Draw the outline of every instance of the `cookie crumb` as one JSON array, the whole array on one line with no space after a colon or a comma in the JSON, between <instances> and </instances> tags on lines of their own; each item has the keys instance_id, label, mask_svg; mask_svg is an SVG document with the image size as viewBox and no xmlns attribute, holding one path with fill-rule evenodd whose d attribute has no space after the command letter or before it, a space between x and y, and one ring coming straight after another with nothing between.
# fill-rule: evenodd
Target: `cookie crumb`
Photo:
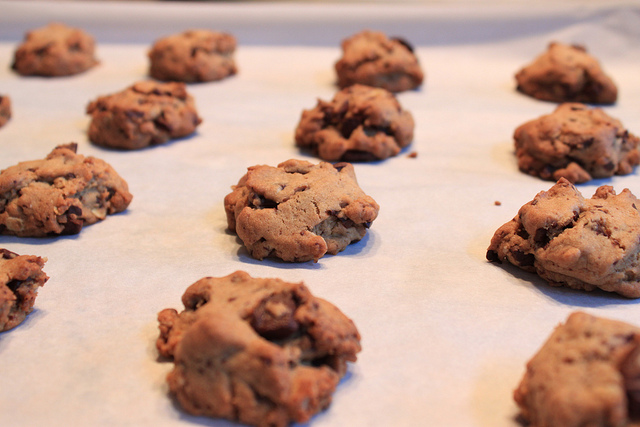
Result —
<instances>
[{"instance_id":1,"label":"cookie crumb","mask_svg":"<svg viewBox=\"0 0 640 427\"><path fill-rule=\"evenodd\" d=\"M494 205L497 206L501 206L502 204L500 201L496 200L495 202L494 200Z\"/></svg>"},{"instance_id":2,"label":"cookie crumb","mask_svg":"<svg viewBox=\"0 0 640 427\"><path fill-rule=\"evenodd\" d=\"M412 158L417 158L418 154L416 151L414 151L410 153L407 156L407 157Z\"/></svg>"}]
</instances>

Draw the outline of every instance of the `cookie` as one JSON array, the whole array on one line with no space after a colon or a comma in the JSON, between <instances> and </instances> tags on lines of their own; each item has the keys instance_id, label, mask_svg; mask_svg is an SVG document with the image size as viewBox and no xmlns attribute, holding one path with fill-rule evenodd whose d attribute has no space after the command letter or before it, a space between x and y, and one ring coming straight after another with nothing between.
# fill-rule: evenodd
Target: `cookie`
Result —
<instances>
[{"instance_id":1,"label":"cookie","mask_svg":"<svg viewBox=\"0 0 640 427\"><path fill-rule=\"evenodd\" d=\"M195 132L196 128L202 121L198 115L193 97L187 93L185 84L180 82L161 83L150 81L140 81L120 92L100 97L88 104L86 111L91 117L88 133L89 138L95 145L126 150L135 150L165 143L170 140L187 136Z\"/></svg>"},{"instance_id":2,"label":"cookie","mask_svg":"<svg viewBox=\"0 0 640 427\"><path fill-rule=\"evenodd\" d=\"M551 188L536 195L534 199L521 207L516 217L496 231L487 250L487 260L497 262L507 261L527 271L536 273L553 286L562 286L589 291L596 289L617 293L629 298L640 298L640 214L637 210L640 204L637 198L626 188L619 195L609 186L605 185L598 188L591 199L587 199L567 180L562 178Z\"/></svg>"},{"instance_id":3,"label":"cookie","mask_svg":"<svg viewBox=\"0 0 640 427\"><path fill-rule=\"evenodd\" d=\"M205 277L189 287L182 297L185 309L180 313L173 309L165 309L158 314L160 335L156 343L161 355L172 359L176 366L167 376L170 391L186 411L192 414L226 419L256 426L283 427L295 422L306 422L315 414L329 406L336 386L347 370L347 362L355 362L357 353L361 350L359 334L353 322L331 303L313 296L303 283L291 283L276 279L251 278L246 272L239 271L222 278Z\"/></svg>"},{"instance_id":4,"label":"cookie","mask_svg":"<svg viewBox=\"0 0 640 427\"><path fill-rule=\"evenodd\" d=\"M532 426L547 427L608 427L627 426L629 422L630 407L640 404L637 393L640 389L637 382L640 377L640 328L623 322L594 316L581 312L573 312L564 323L558 326L538 352L527 364L526 373L514 393L514 398L520 409L523 418Z\"/></svg>"},{"instance_id":5,"label":"cookie","mask_svg":"<svg viewBox=\"0 0 640 427\"><path fill-rule=\"evenodd\" d=\"M614 82L602 69L597 59L590 55L585 48L581 46L553 42L548 45L548 50L517 72L515 78L517 82L517 90L527 95L540 100L555 102L576 102L594 104L612 104L616 102L618 89Z\"/></svg>"},{"instance_id":6,"label":"cookie","mask_svg":"<svg viewBox=\"0 0 640 427\"><path fill-rule=\"evenodd\" d=\"M0 332L7 331L22 323L28 314L32 312L39 287L43 286L49 277L42 270L47 258L29 255L19 255L6 249L0 248Z\"/></svg>"},{"instance_id":7,"label":"cookie","mask_svg":"<svg viewBox=\"0 0 640 427\"><path fill-rule=\"evenodd\" d=\"M253 258L260 259L270 256L293 262L316 261L327 253L336 254L344 249L351 243L361 239L377 216L379 205L358 186L353 166L348 163L331 164L324 162L315 165L309 162L291 159L274 167L263 165L250 167L230 194L225 197L224 202L229 230L236 232Z\"/></svg>"},{"instance_id":8,"label":"cookie","mask_svg":"<svg viewBox=\"0 0 640 427\"><path fill-rule=\"evenodd\" d=\"M75 154L78 146L74 143L56 147L45 159L21 162L0 172L0 234L14 235L24 237L41 237L65 234L78 234L84 225L92 224L104 219L109 214L114 214L126 209L132 198L126 183L109 164L99 159Z\"/></svg>"},{"instance_id":9,"label":"cookie","mask_svg":"<svg viewBox=\"0 0 640 427\"><path fill-rule=\"evenodd\" d=\"M354 84L360 84L387 89L392 92L399 92L411 90L420 87L424 79L424 74L412 47L408 42L400 38L389 38L382 32L364 30L342 41L342 56L335 64L339 88L344 88Z\"/></svg>"},{"instance_id":10,"label":"cookie","mask_svg":"<svg viewBox=\"0 0 640 427\"><path fill-rule=\"evenodd\" d=\"M611 117L599 108L590 108L584 104L576 103L563 103L552 113L524 123L515 130L514 135L516 154L519 169L523 172L543 179L556 181L563 177L573 183L583 183L595 178L606 178L616 175L628 175L640 162L640 154L638 150L639 138L628 131L619 120Z\"/></svg>"},{"instance_id":11,"label":"cookie","mask_svg":"<svg viewBox=\"0 0 640 427\"><path fill-rule=\"evenodd\" d=\"M95 57L95 42L92 36L80 29L70 27L60 23L51 23L46 26L27 32L24 41L20 44L15 52L12 67L17 73L26 76L43 76L50 77L74 75L85 71L97 65L98 61Z\"/></svg>"},{"instance_id":12,"label":"cookie","mask_svg":"<svg viewBox=\"0 0 640 427\"><path fill-rule=\"evenodd\" d=\"M238 73L234 57L237 42L235 37L227 33L205 30L191 30L159 39L153 45L148 54L150 61L150 74L153 78L164 81L178 81L187 83L217 81Z\"/></svg>"},{"instance_id":13,"label":"cookie","mask_svg":"<svg viewBox=\"0 0 640 427\"><path fill-rule=\"evenodd\" d=\"M321 159L329 161L368 161L385 159L398 154L402 148L408 146L413 139L414 121L410 112L404 111L394 94L384 89L356 84L339 91L330 102L319 100L315 108L303 112L295 133L296 146L312 150Z\"/></svg>"},{"instance_id":14,"label":"cookie","mask_svg":"<svg viewBox=\"0 0 640 427\"><path fill-rule=\"evenodd\" d=\"M11 106L11 101L8 95L0 95L0 127L6 124L11 117L12 113Z\"/></svg>"}]
</instances>

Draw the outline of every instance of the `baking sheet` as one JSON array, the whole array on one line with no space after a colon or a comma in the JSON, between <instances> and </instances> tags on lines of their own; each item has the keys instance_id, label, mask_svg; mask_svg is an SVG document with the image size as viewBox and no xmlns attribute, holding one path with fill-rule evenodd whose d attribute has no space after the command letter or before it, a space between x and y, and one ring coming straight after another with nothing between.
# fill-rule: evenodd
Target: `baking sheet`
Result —
<instances>
[{"instance_id":1,"label":"baking sheet","mask_svg":"<svg viewBox=\"0 0 640 427\"><path fill-rule=\"evenodd\" d=\"M167 426L205 425L222 426L231 423L186 415L169 399L164 379L172 364L159 362L154 342L157 336L156 313L166 307L182 308L180 298L187 286L204 276L222 276L241 269L255 276L305 282L314 294L329 300L354 320L362 336L363 351L337 389L331 407L311 420L312 426L517 426L517 409L511 397L529 359L559 322L575 309L640 324L636 301L601 292L586 293L550 287L536 277L513 268L487 263L484 254L494 231L537 193L553 185L518 172L511 139L515 126L553 110L555 105L530 99L515 92L513 74L554 40L585 44L619 85L619 103L605 109L636 134L640 133L640 85L637 74L640 51L640 8L628 2L539 2L535 6L504 2L372 4L84 2L80 3L3 1L0 9L0 92L13 98L13 119L0 130L0 170L21 161L43 158L55 145L75 141L79 152L106 160L127 180L134 198L128 210L82 230L78 236L37 239L0 236L0 248L49 258L44 270L51 278L39 293L34 312L17 328L0 335L0 425ZM317 98L328 100L335 94L333 63L340 57L339 40L365 28L379 29L412 41L427 76L422 90L398 94L401 104L415 116L416 128L414 143L394 159L354 166L361 187L382 207L367 236L338 255L300 264L252 260L227 228L222 200L249 166L299 158L318 161L294 148L293 133L303 109L314 107ZM117 152L90 145L86 135L89 120L83 111L89 101L146 78L148 49L154 39L192 26L230 31L238 37L238 75L222 82L189 85L203 120L195 135L165 145L134 152ZM55 19L83 27L97 37L100 66L79 76L51 79L19 77L9 69L13 51L25 31ZM640 194L638 173L578 186L589 198L600 184Z\"/></svg>"}]
</instances>

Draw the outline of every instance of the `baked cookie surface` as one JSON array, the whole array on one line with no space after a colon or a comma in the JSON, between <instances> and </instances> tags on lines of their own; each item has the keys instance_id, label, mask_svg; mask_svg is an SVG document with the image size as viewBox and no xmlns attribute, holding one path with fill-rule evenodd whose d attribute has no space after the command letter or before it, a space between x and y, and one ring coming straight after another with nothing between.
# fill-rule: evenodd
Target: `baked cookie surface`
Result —
<instances>
[{"instance_id":1,"label":"baked cookie surface","mask_svg":"<svg viewBox=\"0 0 640 427\"><path fill-rule=\"evenodd\" d=\"M76 154L77 145L73 143L56 147L45 159L21 162L0 172L0 234L7 234L25 237L40 237L65 234L78 234L83 226L95 223L106 218L107 214L112 214L125 210L132 199L127 184L109 164L99 159Z\"/></svg>"},{"instance_id":2,"label":"baked cookie surface","mask_svg":"<svg viewBox=\"0 0 640 427\"><path fill-rule=\"evenodd\" d=\"M335 64L339 88L343 88L357 83L370 86L383 88L393 92L401 92L418 88L423 83L424 74L411 45L405 40L398 38L388 38L383 32L364 30L342 41L342 56Z\"/></svg>"},{"instance_id":3,"label":"baked cookie surface","mask_svg":"<svg viewBox=\"0 0 640 427\"><path fill-rule=\"evenodd\" d=\"M515 130L514 135L516 154L519 169L523 172L543 179L556 181L563 177L573 183L583 183L595 178L606 178L615 175L628 175L640 162L640 153L638 149L640 139L626 130L620 121L609 116L601 108L591 108L581 103L562 103L554 112L523 124Z\"/></svg>"},{"instance_id":4,"label":"baked cookie surface","mask_svg":"<svg viewBox=\"0 0 640 427\"><path fill-rule=\"evenodd\" d=\"M185 84L180 82L161 83L150 81L140 81L120 92L100 97L88 104L86 111L91 117L88 133L90 140L97 145L124 150L134 150L165 143L170 140L187 136L195 132L196 128L202 121L198 115L193 97L187 93Z\"/></svg>"},{"instance_id":5,"label":"baked cookie surface","mask_svg":"<svg viewBox=\"0 0 640 427\"><path fill-rule=\"evenodd\" d=\"M359 187L355 177L353 165L346 163L332 164L324 162L315 165L309 162L291 159L274 167L263 165L250 167L230 194L225 197L224 202L229 230L236 233L252 256L257 259L273 256L292 262L316 261L327 253L336 254L352 243L364 237L368 228L378 215L379 205Z\"/></svg>"},{"instance_id":6,"label":"baked cookie surface","mask_svg":"<svg viewBox=\"0 0 640 427\"><path fill-rule=\"evenodd\" d=\"M237 67L233 56L237 45L235 37L226 33L207 30L190 30L159 39L155 42L148 54L150 61L150 74L153 78L164 81L178 81L187 83L217 81L237 73Z\"/></svg>"},{"instance_id":7,"label":"baked cookie surface","mask_svg":"<svg viewBox=\"0 0 640 427\"><path fill-rule=\"evenodd\" d=\"M322 159L329 161L357 161L380 160L396 155L413 140L414 122L411 113L403 110L396 97L385 89L355 84L339 91L330 102L319 100L315 108L303 111L301 118L295 132L295 140L298 147L310 149Z\"/></svg>"},{"instance_id":8,"label":"baked cookie surface","mask_svg":"<svg viewBox=\"0 0 640 427\"><path fill-rule=\"evenodd\" d=\"M95 43L93 37L81 29L73 28L61 23L51 23L43 27L27 32L24 40L15 51L12 67L17 73L26 76L33 75L50 77L74 75L85 71L97 65L98 61L95 57Z\"/></svg>"},{"instance_id":9,"label":"baked cookie surface","mask_svg":"<svg viewBox=\"0 0 640 427\"><path fill-rule=\"evenodd\" d=\"M11 117L12 113L11 104L11 100L9 96L5 95L0 95L0 128L7 123Z\"/></svg>"},{"instance_id":10,"label":"baked cookie surface","mask_svg":"<svg viewBox=\"0 0 640 427\"><path fill-rule=\"evenodd\" d=\"M521 207L516 217L496 231L487 252L487 260L499 262L506 261L527 271L536 273L553 286L562 286L589 291L600 289L632 298L640 298L640 214L637 209L640 205L638 200L627 188L617 195L611 186L600 186L591 199L587 199L566 179L562 178L550 190L538 193L533 200Z\"/></svg>"},{"instance_id":11,"label":"baked cookie surface","mask_svg":"<svg viewBox=\"0 0 640 427\"><path fill-rule=\"evenodd\" d=\"M586 49L581 46L553 42L548 45L548 50L537 57L534 61L517 72L515 77L517 84L517 88L520 92L537 99L554 102L577 102L593 104L614 104L617 99L617 87L613 81L602 69L597 59L587 53Z\"/></svg>"},{"instance_id":12,"label":"baked cookie surface","mask_svg":"<svg viewBox=\"0 0 640 427\"><path fill-rule=\"evenodd\" d=\"M47 258L29 255L19 255L6 249L0 248L0 332L9 330L22 323L28 314L32 312L39 287L43 286L49 278L42 270Z\"/></svg>"},{"instance_id":13,"label":"baked cookie surface","mask_svg":"<svg viewBox=\"0 0 640 427\"><path fill-rule=\"evenodd\" d=\"M639 388L640 370L640 328L626 323L594 316L581 312L570 313L566 322L557 327L535 356L527 364L526 373L514 393L514 398L520 409L523 417L534 427L617 427L628 426L630 406L640 404Z\"/></svg>"},{"instance_id":14,"label":"baked cookie surface","mask_svg":"<svg viewBox=\"0 0 640 427\"><path fill-rule=\"evenodd\" d=\"M337 384L347 371L347 362L355 362L360 348L360 336L353 322L331 303L313 296L303 283L290 283L277 279L253 278L244 272L238 271L225 277L201 279L188 288L182 298L185 308L180 314L175 309L165 309L158 314L160 334L156 344L161 355L173 359L175 366L167 378L171 392L186 411L193 414L224 418L255 426L286 426L293 422L306 422L316 413L328 407Z\"/></svg>"}]
</instances>

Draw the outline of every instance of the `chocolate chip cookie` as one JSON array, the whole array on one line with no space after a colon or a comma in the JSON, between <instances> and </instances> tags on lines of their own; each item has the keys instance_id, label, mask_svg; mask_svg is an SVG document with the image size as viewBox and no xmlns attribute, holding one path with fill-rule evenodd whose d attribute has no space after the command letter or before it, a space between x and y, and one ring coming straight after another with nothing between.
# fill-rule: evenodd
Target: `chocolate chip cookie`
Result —
<instances>
[{"instance_id":1,"label":"chocolate chip cookie","mask_svg":"<svg viewBox=\"0 0 640 427\"><path fill-rule=\"evenodd\" d=\"M6 95L0 95L0 127L6 124L11 117L12 114L10 97Z\"/></svg>"},{"instance_id":2,"label":"chocolate chip cookie","mask_svg":"<svg viewBox=\"0 0 640 427\"><path fill-rule=\"evenodd\" d=\"M606 178L615 175L627 175L640 163L639 138L628 131L619 120L611 117L599 108L591 108L581 103L563 103L552 113L525 123L517 128L514 133L515 146L519 169L523 172L543 179L556 181L563 177L573 183L583 183L595 178Z\"/></svg>"},{"instance_id":3,"label":"chocolate chip cookie","mask_svg":"<svg viewBox=\"0 0 640 427\"><path fill-rule=\"evenodd\" d=\"M339 87L343 88L357 83L370 86L383 88L393 92L399 92L411 90L420 87L424 79L424 74L412 47L406 40L399 38L389 38L383 32L364 30L342 41L342 56L335 64Z\"/></svg>"},{"instance_id":4,"label":"chocolate chip cookie","mask_svg":"<svg viewBox=\"0 0 640 427\"><path fill-rule=\"evenodd\" d=\"M140 81L120 92L100 97L88 104L86 111L91 117L88 133L90 140L94 143L101 146L126 150L134 150L165 143L170 140L187 136L195 132L196 128L202 121L198 115L193 97L187 93L185 84L180 82L161 83L150 81Z\"/></svg>"},{"instance_id":5,"label":"chocolate chip cookie","mask_svg":"<svg viewBox=\"0 0 640 427\"><path fill-rule=\"evenodd\" d=\"M46 26L27 32L24 41L20 44L15 52L12 67L17 73L26 76L36 75L50 77L74 75L85 71L97 65L98 61L95 57L95 43L94 38L81 29L73 28L61 23L51 23Z\"/></svg>"},{"instance_id":6,"label":"chocolate chip cookie","mask_svg":"<svg viewBox=\"0 0 640 427\"><path fill-rule=\"evenodd\" d=\"M235 37L226 33L207 30L191 30L159 39L153 45L148 54L150 61L150 74L153 78L164 81L177 81L189 83L215 81L220 80L237 73L237 69L234 56L237 43Z\"/></svg>"},{"instance_id":7,"label":"chocolate chip cookie","mask_svg":"<svg viewBox=\"0 0 640 427\"><path fill-rule=\"evenodd\" d=\"M598 188L591 199L586 199L568 180L561 178L550 190L541 192L531 201L522 206L515 218L498 229L492 239L486 255L488 260L498 262L507 261L527 271L536 273L554 286L562 286L589 291L596 289L617 293L629 298L640 298L640 214L638 210L640 201L626 188L619 195L609 186L605 185Z\"/></svg>"},{"instance_id":8,"label":"chocolate chip cookie","mask_svg":"<svg viewBox=\"0 0 640 427\"><path fill-rule=\"evenodd\" d=\"M30 255L19 255L6 249L0 248L0 332L9 330L22 323L28 314L32 312L39 287L43 286L49 277L42 270L47 258Z\"/></svg>"},{"instance_id":9,"label":"chocolate chip cookie","mask_svg":"<svg viewBox=\"0 0 640 427\"><path fill-rule=\"evenodd\" d=\"M379 205L358 186L353 166L348 163L331 164L324 162L315 165L309 162L291 159L275 167L260 165L251 167L224 200L229 230L236 232L251 255L260 260L271 255L292 262L316 261L327 253L336 254L344 249L351 243L361 239L377 216Z\"/></svg>"},{"instance_id":10,"label":"chocolate chip cookie","mask_svg":"<svg viewBox=\"0 0 640 427\"><path fill-rule=\"evenodd\" d=\"M109 164L99 159L76 154L78 146L74 143L56 147L45 159L21 162L0 172L0 233L25 237L40 237L65 234L78 234L84 225L92 224L104 219L109 214L120 212L126 209L132 198L126 183Z\"/></svg>"},{"instance_id":11,"label":"chocolate chip cookie","mask_svg":"<svg viewBox=\"0 0 640 427\"><path fill-rule=\"evenodd\" d=\"M519 70L516 75L517 88L520 92L537 99L554 102L577 102L593 104L612 104L616 102L618 90L616 85L613 81L603 70L598 60L589 54L583 46L565 44L553 42L548 45L548 50L540 55L531 63Z\"/></svg>"},{"instance_id":12,"label":"chocolate chip cookie","mask_svg":"<svg viewBox=\"0 0 640 427\"><path fill-rule=\"evenodd\" d=\"M331 303L312 295L304 283L291 283L276 279L251 278L246 272L238 271L225 277L201 279L188 288L182 298L185 308L180 314L174 309L165 309L158 314L160 335L156 343L161 355L172 359L176 366L167 376L170 391L186 411L192 414L223 418L255 426L283 427L295 422L306 422L315 414L329 406L336 386L347 370L347 362L355 362L357 353L361 350L359 334L353 322Z\"/></svg>"},{"instance_id":13,"label":"chocolate chip cookie","mask_svg":"<svg viewBox=\"0 0 640 427\"><path fill-rule=\"evenodd\" d=\"M339 91L330 102L319 100L315 108L303 112L295 133L296 146L311 150L324 161L365 161L385 159L398 154L402 149L410 144L413 138L414 122L412 114L403 110L395 95L385 89L355 84Z\"/></svg>"},{"instance_id":14,"label":"chocolate chip cookie","mask_svg":"<svg viewBox=\"0 0 640 427\"><path fill-rule=\"evenodd\" d=\"M640 404L640 328L623 322L594 316L581 312L570 313L566 322L557 327L539 351L527 364L527 370L520 384L514 392L514 398L520 409L523 417L531 426L561 427L609 427L629 425L631 408Z\"/></svg>"}]
</instances>

